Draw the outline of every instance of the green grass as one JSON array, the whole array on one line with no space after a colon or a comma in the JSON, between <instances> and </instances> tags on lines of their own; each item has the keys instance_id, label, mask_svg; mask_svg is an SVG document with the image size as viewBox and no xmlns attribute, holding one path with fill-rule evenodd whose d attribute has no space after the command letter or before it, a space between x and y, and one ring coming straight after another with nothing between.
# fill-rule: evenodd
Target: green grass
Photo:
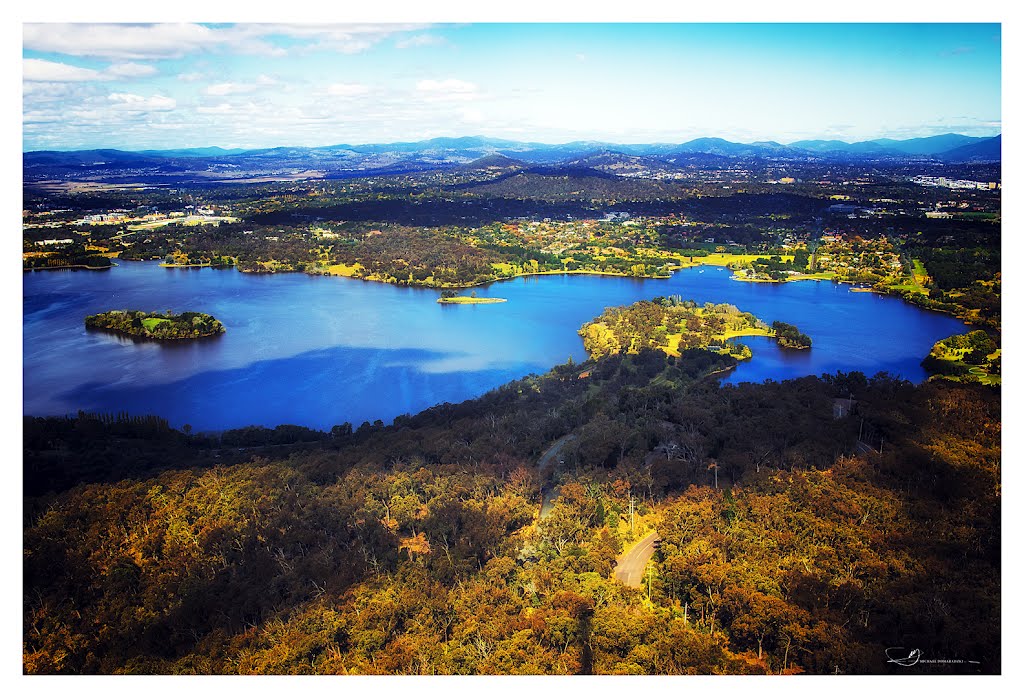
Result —
<instances>
[{"instance_id":1,"label":"green grass","mask_svg":"<svg viewBox=\"0 0 1024 698\"><path fill-rule=\"evenodd\" d=\"M693 259L694 264L700 264L718 266L726 266L731 263L737 263L746 264L758 259L766 259L773 255L765 253L759 254L712 253L706 256L700 257L695 256ZM786 262L792 261L793 255L779 255L782 260ZM688 256L683 259L689 260Z\"/></svg>"},{"instance_id":2,"label":"green grass","mask_svg":"<svg viewBox=\"0 0 1024 698\"><path fill-rule=\"evenodd\" d=\"M762 336L771 337L775 335L775 331L770 328L749 327L738 330L726 330L723 334L714 335L714 340L723 341L736 337L753 336Z\"/></svg>"},{"instance_id":3,"label":"green grass","mask_svg":"<svg viewBox=\"0 0 1024 698\"><path fill-rule=\"evenodd\" d=\"M955 218L967 220L994 220L1000 216L995 213L981 212L964 212L955 214Z\"/></svg>"},{"instance_id":4,"label":"green grass","mask_svg":"<svg viewBox=\"0 0 1024 698\"><path fill-rule=\"evenodd\" d=\"M805 273L789 277L789 281L812 280L831 280L835 278L835 273L830 271L823 272Z\"/></svg>"},{"instance_id":5,"label":"green grass","mask_svg":"<svg viewBox=\"0 0 1024 698\"><path fill-rule=\"evenodd\" d=\"M351 277L354 276L364 268L358 262L352 265L341 264L331 265L328 268L328 273L332 275Z\"/></svg>"},{"instance_id":6,"label":"green grass","mask_svg":"<svg viewBox=\"0 0 1024 698\"><path fill-rule=\"evenodd\" d=\"M146 318L142 320L143 327L148 331L152 331L153 329L161 324L171 322L167 319L163 318Z\"/></svg>"}]
</instances>

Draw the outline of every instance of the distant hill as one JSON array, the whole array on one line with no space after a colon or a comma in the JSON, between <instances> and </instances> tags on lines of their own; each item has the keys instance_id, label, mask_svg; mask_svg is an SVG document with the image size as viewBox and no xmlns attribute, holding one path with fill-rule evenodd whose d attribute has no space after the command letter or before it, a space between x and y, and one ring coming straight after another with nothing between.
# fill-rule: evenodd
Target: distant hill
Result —
<instances>
[{"instance_id":1,"label":"distant hill","mask_svg":"<svg viewBox=\"0 0 1024 698\"><path fill-rule=\"evenodd\" d=\"M966 136L952 133L928 137L916 138L906 140L878 139L870 142L878 144L887 149L915 155L937 155L959 147L987 140L986 138Z\"/></svg>"},{"instance_id":2,"label":"distant hill","mask_svg":"<svg viewBox=\"0 0 1024 698\"><path fill-rule=\"evenodd\" d=\"M672 151L671 155L682 153L702 153L732 157L755 154L758 149L749 145L731 142L721 138L704 137L692 140L682 144Z\"/></svg>"},{"instance_id":3,"label":"distant hill","mask_svg":"<svg viewBox=\"0 0 1024 698\"><path fill-rule=\"evenodd\" d=\"M208 147L184 149L158 150L151 150L139 151L140 154L159 157L212 157L241 154L247 151L241 148L229 149L214 146Z\"/></svg>"},{"instance_id":4,"label":"distant hill","mask_svg":"<svg viewBox=\"0 0 1024 698\"><path fill-rule=\"evenodd\" d=\"M802 140L791 143L790 147L813 152L827 152L842 151L851 144L838 140Z\"/></svg>"},{"instance_id":5,"label":"distant hill","mask_svg":"<svg viewBox=\"0 0 1024 698\"><path fill-rule=\"evenodd\" d=\"M938 155L939 159L949 162L1001 162L1001 135L993 138L985 139L957 147Z\"/></svg>"},{"instance_id":6,"label":"distant hill","mask_svg":"<svg viewBox=\"0 0 1024 698\"><path fill-rule=\"evenodd\" d=\"M593 169L608 174L632 176L640 176L667 172L677 170L671 164L661 159L649 156L630 155L619 152L606 150L588 155L584 157L564 163L568 166Z\"/></svg>"},{"instance_id":7,"label":"distant hill","mask_svg":"<svg viewBox=\"0 0 1024 698\"><path fill-rule=\"evenodd\" d=\"M456 168L509 170L518 167L558 167L587 172L586 176L610 176L647 177L688 168L727 166L738 159L789 160L808 158L837 162L878 159L934 158L952 162L1000 161L1002 140L951 134L903 140L883 139L850 143L838 140L801 140L787 145L772 141L739 143L713 137L695 139L679 144L615 144L596 141L575 141L558 145L475 136L380 144L341 144L319 147L280 147L246 150L215 147L136 151L112 149L25 152L22 160L26 181L86 173L101 177L112 176L119 170L132 170L131 177L144 177L148 173L175 173L179 181L188 181L190 174L231 173L286 174L316 169L332 177L355 177L364 174L392 174Z\"/></svg>"},{"instance_id":8,"label":"distant hill","mask_svg":"<svg viewBox=\"0 0 1024 698\"><path fill-rule=\"evenodd\" d=\"M867 156L887 156L892 157L907 156L936 157L952 149L982 142L989 139L981 137L973 137L957 134L944 134L942 135L902 140L886 139L879 139L849 143L838 140L808 140L791 143L790 146L814 153L831 154L843 154Z\"/></svg>"},{"instance_id":9,"label":"distant hill","mask_svg":"<svg viewBox=\"0 0 1024 698\"><path fill-rule=\"evenodd\" d=\"M36 151L24 153L23 163L26 167L36 165L64 165L74 167L115 164L131 165L138 164L159 164L167 156L158 156L144 153L125 151L113 149L97 149L93 150L67 151Z\"/></svg>"},{"instance_id":10,"label":"distant hill","mask_svg":"<svg viewBox=\"0 0 1024 698\"><path fill-rule=\"evenodd\" d=\"M489 170L506 170L526 167L525 163L521 161L507 156L500 153L496 153L484 156L458 167L461 170L466 171Z\"/></svg>"}]
</instances>

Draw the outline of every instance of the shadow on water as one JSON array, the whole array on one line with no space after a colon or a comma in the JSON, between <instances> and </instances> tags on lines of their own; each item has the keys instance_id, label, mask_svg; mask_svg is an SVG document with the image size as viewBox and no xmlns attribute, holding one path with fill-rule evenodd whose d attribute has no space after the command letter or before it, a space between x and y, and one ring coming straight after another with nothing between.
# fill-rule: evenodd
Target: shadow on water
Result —
<instances>
[{"instance_id":1,"label":"shadow on water","mask_svg":"<svg viewBox=\"0 0 1024 698\"><path fill-rule=\"evenodd\" d=\"M114 339L121 345L144 344L158 345L171 350L187 348L192 345L213 343L223 339L224 333L192 338L183 338L179 339L147 337L128 335L111 329L90 327L86 326L85 330L87 334L91 335L107 337Z\"/></svg>"},{"instance_id":2,"label":"shadow on water","mask_svg":"<svg viewBox=\"0 0 1024 698\"><path fill-rule=\"evenodd\" d=\"M324 430L347 421L357 428L362 421L389 421L402 414L415 413L441 402L458 402L535 371L528 363L481 370L427 371L423 367L461 358L458 354L414 349L397 350L333 348L307 352L294 357L262 361L240 368L202 372L177 381L157 385L84 383L57 396L90 412L125 412L136 415L157 414L176 426L188 423L197 431L214 431L251 425L296 424Z\"/></svg>"}]
</instances>

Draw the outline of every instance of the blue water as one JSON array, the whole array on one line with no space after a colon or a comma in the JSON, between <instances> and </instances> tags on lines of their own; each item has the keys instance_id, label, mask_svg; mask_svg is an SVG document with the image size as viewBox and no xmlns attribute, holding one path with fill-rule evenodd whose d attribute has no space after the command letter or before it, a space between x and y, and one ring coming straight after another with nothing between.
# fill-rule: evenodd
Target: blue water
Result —
<instances>
[{"instance_id":1,"label":"blue water","mask_svg":"<svg viewBox=\"0 0 1024 698\"><path fill-rule=\"evenodd\" d=\"M765 338L747 338L755 356L727 377L728 382L774 380L835 371L889 372L916 382L926 377L919 363L936 340L965 330L961 321L870 293L851 293L848 287L825 282L758 284L731 281L725 268L686 269L663 281L577 275L522 278L478 289L478 295L508 298L503 304L454 306L435 303L440 292L338 278L314 277L299 274L251 275L229 270L160 268L156 262L124 262L108 272L50 271L24 274L24 414L51 415L90 411L161 415L177 426L189 423L196 430L217 430L255 424L271 426L287 423L326 429L341 422L386 421L445 401L458 402L530 373L541 373L571 356L579 362L586 357L576 329L608 307L675 293L702 302L728 302L765 320L791 322L814 339L811 352L784 351ZM228 332L219 338L177 345L138 342L83 328L85 315L118 308L207 312L224 322Z\"/></svg>"}]
</instances>

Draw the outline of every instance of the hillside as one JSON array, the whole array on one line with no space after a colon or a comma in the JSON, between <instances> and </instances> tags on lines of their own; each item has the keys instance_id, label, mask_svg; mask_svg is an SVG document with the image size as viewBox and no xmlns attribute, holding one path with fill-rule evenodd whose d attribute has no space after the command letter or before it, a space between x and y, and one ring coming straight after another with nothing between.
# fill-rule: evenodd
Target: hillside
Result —
<instances>
[{"instance_id":1,"label":"hillside","mask_svg":"<svg viewBox=\"0 0 1024 698\"><path fill-rule=\"evenodd\" d=\"M993 138L971 143L945 151L939 156L944 160L951 162L1000 162L1002 153L1001 140L1001 135Z\"/></svg>"},{"instance_id":2,"label":"hillside","mask_svg":"<svg viewBox=\"0 0 1024 698\"><path fill-rule=\"evenodd\" d=\"M155 422L70 418L63 429L26 420L25 469L31 473L44 453L65 453L64 465L90 474L73 489L25 500L24 668L27 673L699 673L1000 673L999 391L938 381L917 387L881 376L869 381L859 374L723 387L703 377L735 360L694 349L676 358L649 351L556 368L459 405L441 405L387 427L338 428L304 445L253 448L236 433L230 446L209 436L186 436ZM171 438L181 454L168 469L106 483L96 469L116 432L121 440L136 432L152 436L106 456L145 463ZM653 528L663 540L645 589L625 588L610 575L618 553ZM925 656L978 662L914 669L886 663L887 647L920 647ZM553 474L534 467L542 452L567 433L574 435ZM833 399L856 393L857 414L834 420ZM537 520L542 489L560 486L551 515Z\"/></svg>"}]
</instances>

